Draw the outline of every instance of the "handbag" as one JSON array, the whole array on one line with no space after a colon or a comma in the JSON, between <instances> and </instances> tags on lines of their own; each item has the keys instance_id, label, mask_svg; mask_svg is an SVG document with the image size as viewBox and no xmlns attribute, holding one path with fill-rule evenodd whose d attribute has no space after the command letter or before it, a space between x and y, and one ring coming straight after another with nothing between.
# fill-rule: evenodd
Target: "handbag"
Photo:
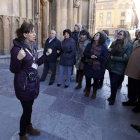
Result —
<instances>
[{"instance_id":1,"label":"handbag","mask_svg":"<svg viewBox=\"0 0 140 140\"><path fill-rule=\"evenodd\" d=\"M83 62L84 63L86 58L85 57L81 57L81 62Z\"/></svg>"},{"instance_id":2,"label":"handbag","mask_svg":"<svg viewBox=\"0 0 140 140\"><path fill-rule=\"evenodd\" d=\"M28 79L30 83L35 81L36 79L36 75L35 71L28 72L25 70L24 70L27 74Z\"/></svg>"}]
</instances>

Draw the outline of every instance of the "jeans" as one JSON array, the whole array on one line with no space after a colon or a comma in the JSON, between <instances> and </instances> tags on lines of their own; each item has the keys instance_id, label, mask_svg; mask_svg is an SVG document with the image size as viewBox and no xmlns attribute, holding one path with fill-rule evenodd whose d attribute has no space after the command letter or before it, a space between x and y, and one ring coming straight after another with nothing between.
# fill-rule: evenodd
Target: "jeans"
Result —
<instances>
[{"instance_id":1,"label":"jeans","mask_svg":"<svg viewBox=\"0 0 140 140\"><path fill-rule=\"evenodd\" d=\"M65 83L66 86L69 86L70 82L70 79L72 71L72 66L64 66L60 65L59 70L59 77L58 84L62 84L63 74L66 67L67 71L67 77Z\"/></svg>"},{"instance_id":2,"label":"jeans","mask_svg":"<svg viewBox=\"0 0 140 140\"><path fill-rule=\"evenodd\" d=\"M20 120L20 136L21 136L25 135L26 131L27 124L28 125L32 124L31 123L31 118L32 110L32 106L34 102L34 100L30 100L32 101L20 101L23 109L23 113Z\"/></svg>"}]
</instances>

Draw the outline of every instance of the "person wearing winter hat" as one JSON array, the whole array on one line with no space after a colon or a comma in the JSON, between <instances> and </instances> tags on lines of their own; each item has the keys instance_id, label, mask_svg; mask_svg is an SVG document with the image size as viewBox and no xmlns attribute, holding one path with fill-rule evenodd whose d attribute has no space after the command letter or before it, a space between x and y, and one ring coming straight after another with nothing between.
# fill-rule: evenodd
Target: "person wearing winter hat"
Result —
<instances>
[{"instance_id":1,"label":"person wearing winter hat","mask_svg":"<svg viewBox=\"0 0 140 140\"><path fill-rule=\"evenodd\" d=\"M111 41L109 35L109 31L107 30L103 30L103 31L106 35L107 36L106 43L107 47L108 47Z\"/></svg>"},{"instance_id":2,"label":"person wearing winter hat","mask_svg":"<svg viewBox=\"0 0 140 140\"><path fill-rule=\"evenodd\" d=\"M78 40L80 37L80 30L82 29L82 25L80 23L76 23L78 24L75 24L74 28L74 32L73 30L71 37L75 40L76 46L77 51L78 49ZM77 70L76 72L76 82L78 82L78 74L79 74Z\"/></svg>"},{"instance_id":3,"label":"person wearing winter hat","mask_svg":"<svg viewBox=\"0 0 140 140\"><path fill-rule=\"evenodd\" d=\"M72 33L72 37L75 41L76 43L76 47L78 47L78 40L80 37L80 32L82 28L82 25L79 23L77 23L76 25L75 23L74 30Z\"/></svg>"}]
</instances>

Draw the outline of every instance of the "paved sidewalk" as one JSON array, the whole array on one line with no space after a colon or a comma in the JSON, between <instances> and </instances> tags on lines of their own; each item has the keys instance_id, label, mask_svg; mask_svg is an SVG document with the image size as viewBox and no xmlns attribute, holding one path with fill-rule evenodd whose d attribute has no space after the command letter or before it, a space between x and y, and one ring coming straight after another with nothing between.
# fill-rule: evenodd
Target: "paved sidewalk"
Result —
<instances>
[{"instance_id":1,"label":"paved sidewalk","mask_svg":"<svg viewBox=\"0 0 140 140\"><path fill-rule=\"evenodd\" d=\"M108 72L106 70L106 73L103 88L98 90L97 97L96 99L92 99L89 97L85 97L83 90L85 86L85 78L83 81L83 87L78 90L73 89L77 84L75 81L75 76L73 75L71 79L71 85L66 89L64 88L64 84L57 88L57 82L58 76L56 76L56 82L52 86L48 86L50 76L49 74L45 82L40 82L40 95L35 101L33 108L32 120L33 126L41 131L41 135L36 137L28 135L30 140L140 140L140 134L132 128L130 126L131 123L140 125L140 114L136 114L131 111L133 107L126 107L122 106L121 102L127 100L127 86L126 88L127 80L127 76L123 83L123 87L118 91L115 106L109 106L107 99L110 95L110 88ZM14 75L8 70L1 69L0 72L0 128L0 140L20 140L18 135L19 131L19 120L22 113L22 109L19 101L15 96L13 82ZM40 76L42 72L42 66L39 69Z\"/></svg>"}]
</instances>

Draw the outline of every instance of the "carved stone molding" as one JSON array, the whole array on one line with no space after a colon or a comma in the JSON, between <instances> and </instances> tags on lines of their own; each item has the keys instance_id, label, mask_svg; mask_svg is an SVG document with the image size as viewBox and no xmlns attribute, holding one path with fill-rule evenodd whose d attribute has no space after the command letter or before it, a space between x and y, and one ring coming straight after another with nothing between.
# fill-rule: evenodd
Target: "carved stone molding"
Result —
<instances>
[{"instance_id":1,"label":"carved stone molding","mask_svg":"<svg viewBox=\"0 0 140 140\"><path fill-rule=\"evenodd\" d=\"M44 3L45 3L49 1L50 0L40 0Z\"/></svg>"},{"instance_id":2,"label":"carved stone molding","mask_svg":"<svg viewBox=\"0 0 140 140\"><path fill-rule=\"evenodd\" d=\"M73 6L74 8L78 8L80 5L80 0L74 0L73 4L74 2Z\"/></svg>"},{"instance_id":3,"label":"carved stone molding","mask_svg":"<svg viewBox=\"0 0 140 140\"><path fill-rule=\"evenodd\" d=\"M51 2L54 0L41 0L42 3Z\"/></svg>"},{"instance_id":4,"label":"carved stone molding","mask_svg":"<svg viewBox=\"0 0 140 140\"><path fill-rule=\"evenodd\" d=\"M42 4L45 5L45 3L53 1L51 0L41 0Z\"/></svg>"}]
</instances>

